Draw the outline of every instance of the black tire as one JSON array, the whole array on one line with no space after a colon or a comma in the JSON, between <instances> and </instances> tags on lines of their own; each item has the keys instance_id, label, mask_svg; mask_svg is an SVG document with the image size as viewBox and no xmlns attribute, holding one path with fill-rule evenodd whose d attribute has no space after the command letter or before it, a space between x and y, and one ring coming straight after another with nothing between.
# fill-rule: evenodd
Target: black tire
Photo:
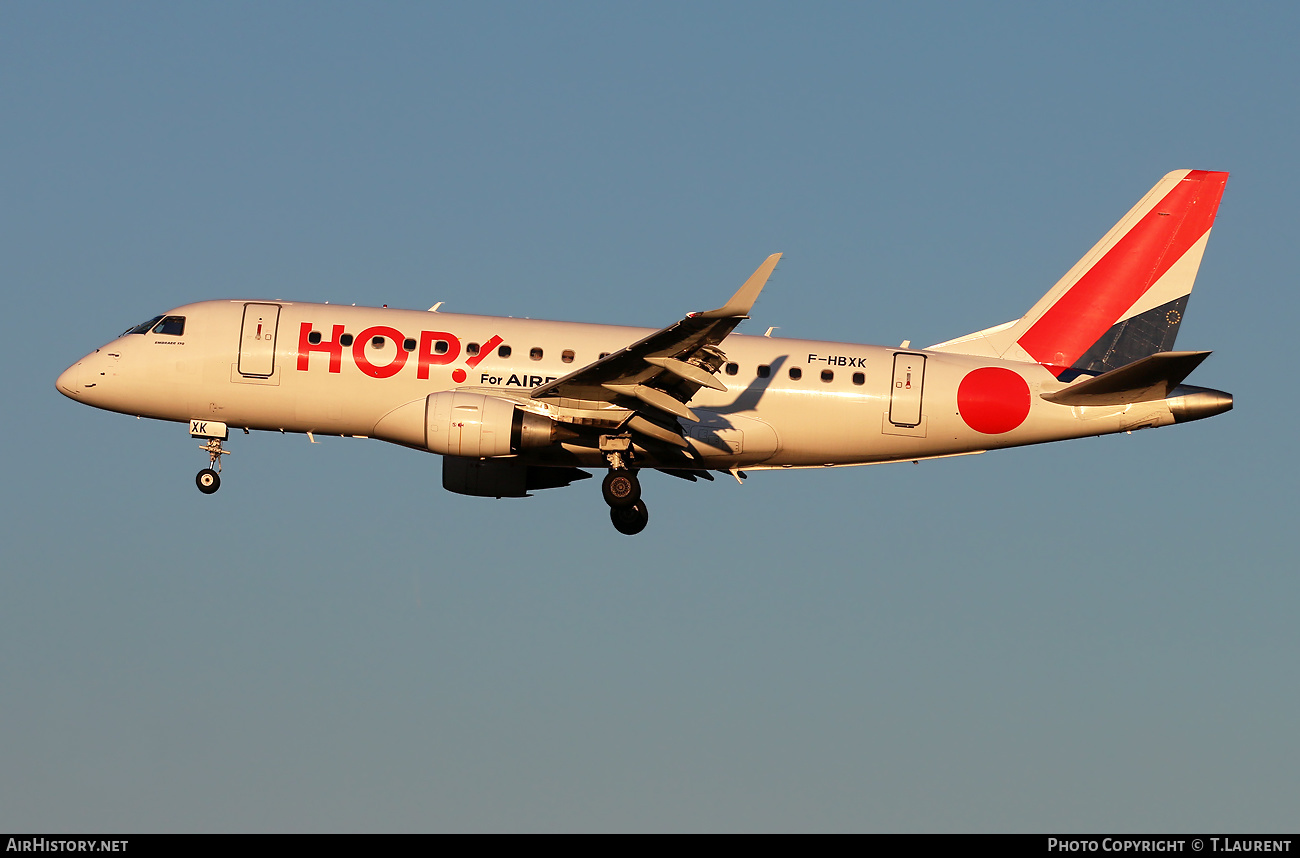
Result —
<instances>
[{"instance_id":1,"label":"black tire","mask_svg":"<svg viewBox=\"0 0 1300 858\"><path fill-rule=\"evenodd\" d=\"M626 535L635 535L644 530L648 522L648 510L645 504L639 501L629 507L619 508L610 508L611 522L618 531Z\"/></svg>"},{"instance_id":2,"label":"black tire","mask_svg":"<svg viewBox=\"0 0 1300 858\"><path fill-rule=\"evenodd\" d=\"M605 502L613 509L621 509L631 507L639 501L641 496L641 487L634 471L620 469L609 471L603 481L602 486L602 492Z\"/></svg>"},{"instance_id":3,"label":"black tire","mask_svg":"<svg viewBox=\"0 0 1300 858\"><path fill-rule=\"evenodd\" d=\"M204 469L197 474L196 479L196 484L201 492L207 494L211 494L217 491L220 486L220 477L217 472L211 469Z\"/></svg>"}]
</instances>

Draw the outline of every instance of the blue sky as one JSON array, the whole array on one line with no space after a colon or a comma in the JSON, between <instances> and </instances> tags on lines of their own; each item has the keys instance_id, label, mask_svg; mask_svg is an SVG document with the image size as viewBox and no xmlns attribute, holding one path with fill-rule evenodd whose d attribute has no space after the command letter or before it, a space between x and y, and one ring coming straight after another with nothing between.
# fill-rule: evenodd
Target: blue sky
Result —
<instances>
[{"instance_id":1,"label":"blue sky","mask_svg":"<svg viewBox=\"0 0 1300 858\"><path fill-rule=\"evenodd\" d=\"M1293 346L1299 12L1282 4L324 4L6 4L0 5L0 283L7 301L0 536L0 829L46 831L705 830L1069 831L1293 831L1300 776L1294 430L1300 416L1282 358ZM234 439L221 493L202 497L191 479L206 459L182 427L80 408L53 389L61 369L130 325L189 300L245 296L357 303L656 326L722 302L769 252L786 254L745 329L842 341L928 344L1019 316L1160 176L1177 167L1232 171L1178 346L1216 351L1190 381L1234 392L1234 412L1187 426L923 464L779 474L693 485L649 474L650 529L636 541L614 533L591 482L519 502L461 498L441 491L439 460L369 441L253 435Z\"/></svg>"}]
</instances>

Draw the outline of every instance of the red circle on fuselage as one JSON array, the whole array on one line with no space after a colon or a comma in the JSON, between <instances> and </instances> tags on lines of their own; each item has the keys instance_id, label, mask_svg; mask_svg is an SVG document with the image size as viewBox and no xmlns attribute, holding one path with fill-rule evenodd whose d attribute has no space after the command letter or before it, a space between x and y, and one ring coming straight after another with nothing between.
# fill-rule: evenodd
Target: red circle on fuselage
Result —
<instances>
[{"instance_id":1,"label":"red circle on fuselage","mask_svg":"<svg viewBox=\"0 0 1300 858\"><path fill-rule=\"evenodd\" d=\"M986 367L969 372L961 381L957 394L958 408L964 422L973 429L984 434L1000 434L1011 431L1021 425L1029 413L1031 401L1029 386L1021 376L1012 370L998 367Z\"/></svg>"},{"instance_id":2,"label":"red circle on fuselage","mask_svg":"<svg viewBox=\"0 0 1300 858\"><path fill-rule=\"evenodd\" d=\"M466 378L466 372L462 369L458 368L453 371L452 376L453 381L457 383L463 383Z\"/></svg>"}]
</instances>

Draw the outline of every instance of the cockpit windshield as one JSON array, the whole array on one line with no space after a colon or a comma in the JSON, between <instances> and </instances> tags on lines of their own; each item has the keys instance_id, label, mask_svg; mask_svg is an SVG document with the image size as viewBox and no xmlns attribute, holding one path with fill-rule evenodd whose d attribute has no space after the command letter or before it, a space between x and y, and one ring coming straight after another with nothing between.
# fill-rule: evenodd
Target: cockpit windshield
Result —
<instances>
[{"instance_id":1,"label":"cockpit windshield","mask_svg":"<svg viewBox=\"0 0 1300 858\"><path fill-rule=\"evenodd\" d=\"M153 333L168 336L182 336L184 332L185 317L179 316L165 316L153 329Z\"/></svg>"},{"instance_id":2,"label":"cockpit windshield","mask_svg":"<svg viewBox=\"0 0 1300 858\"><path fill-rule=\"evenodd\" d=\"M133 334L144 334L150 331L154 325L161 321L163 317L160 315L152 318L123 332L122 336Z\"/></svg>"},{"instance_id":3,"label":"cockpit windshield","mask_svg":"<svg viewBox=\"0 0 1300 858\"><path fill-rule=\"evenodd\" d=\"M166 336L182 336L184 332L185 316L164 316L160 315L152 318L123 332L123 336L134 334L145 334L151 332Z\"/></svg>"}]
</instances>

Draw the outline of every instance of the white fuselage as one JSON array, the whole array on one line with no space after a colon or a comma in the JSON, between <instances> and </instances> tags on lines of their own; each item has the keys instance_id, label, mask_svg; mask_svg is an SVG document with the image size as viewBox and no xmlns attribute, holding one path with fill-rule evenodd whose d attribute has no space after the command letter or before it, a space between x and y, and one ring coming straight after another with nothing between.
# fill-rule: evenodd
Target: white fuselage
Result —
<instances>
[{"instance_id":1,"label":"white fuselage","mask_svg":"<svg viewBox=\"0 0 1300 858\"><path fill-rule=\"evenodd\" d=\"M185 319L182 335L125 334L83 358L60 377L57 388L70 397L98 408L181 423L202 417L238 428L370 437L423 449L423 402L432 392L462 390L510 399L519 407L577 427L615 423L627 411L610 405L594 410L530 400L529 390L622 349L652 332L641 328L279 301L216 300L177 307L166 315ZM689 443L703 465L717 469L851 465L945 456L1174 423L1170 399L1092 407L1059 405L1039 398L1067 386L1038 364L932 351L733 334L724 341L726 362L716 375L726 391L701 388L689 403L700 422L682 422ZM530 463L598 467L605 463L591 436L573 438L524 454ZM642 465L656 465L654 445L639 452Z\"/></svg>"}]
</instances>

